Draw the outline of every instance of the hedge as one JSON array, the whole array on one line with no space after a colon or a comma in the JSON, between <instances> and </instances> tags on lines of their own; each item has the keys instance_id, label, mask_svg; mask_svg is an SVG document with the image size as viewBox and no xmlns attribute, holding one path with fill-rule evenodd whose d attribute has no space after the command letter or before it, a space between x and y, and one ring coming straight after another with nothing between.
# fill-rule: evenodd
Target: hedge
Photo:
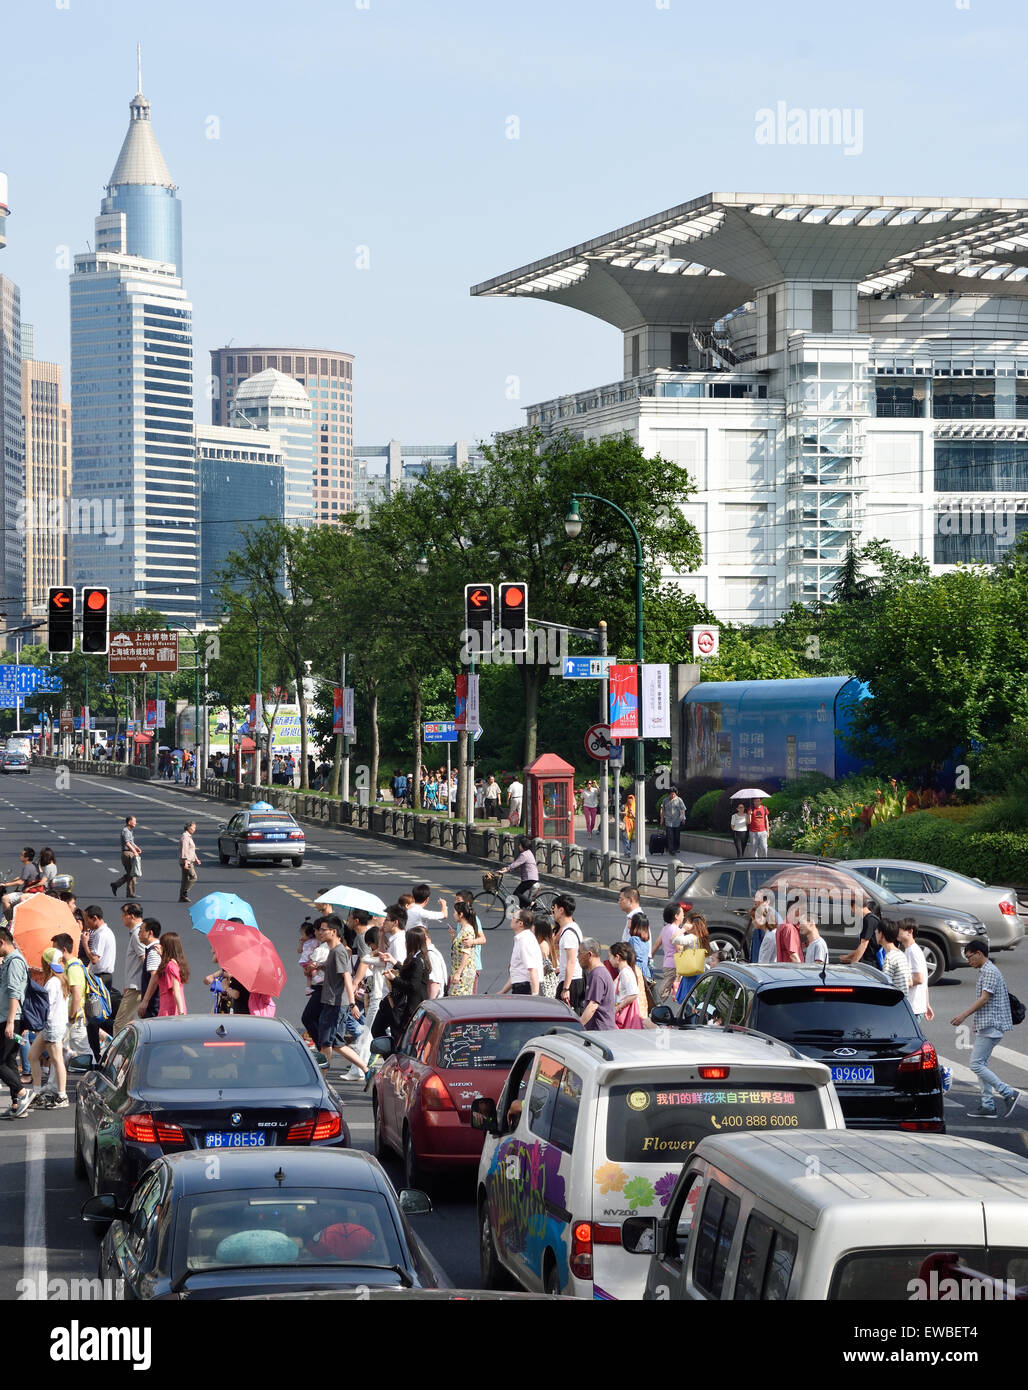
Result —
<instances>
[{"instance_id":1,"label":"hedge","mask_svg":"<svg viewBox=\"0 0 1028 1390\"><path fill-rule=\"evenodd\" d=\"M926 811L910 813L875 826L862 836L845 844L843 856L847 858L899 858L931 864L999 885L1023 885L1028 883L1028 832L984 832L968 834L954 822Z\"/></svg>"},{"instance_id":2,"label":"hedge","mask_svg":"<svg viewBox=\"0 0 1028 1390\"><path fill-rule=\"evenodd\" d=\"M714 789L704 793L696 800L691 809L688 818L688 827L697 830L711 830L711 817L715 806L718 802L722 794L720 790Z\"/></svg>"}]
</instances>

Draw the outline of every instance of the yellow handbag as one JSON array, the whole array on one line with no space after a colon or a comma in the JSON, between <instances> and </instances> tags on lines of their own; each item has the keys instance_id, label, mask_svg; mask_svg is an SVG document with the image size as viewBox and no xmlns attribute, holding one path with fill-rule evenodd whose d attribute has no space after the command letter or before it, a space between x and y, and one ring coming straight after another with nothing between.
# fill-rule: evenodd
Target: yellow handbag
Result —
<instances>
[{"instance_id":1,"label":"yellow handbag","mask_svg":"<svg viewBox=\"0 0 1028 1390\"><path fill-rule=\"evenodd\" d=\"M705 948L697 946L692 948L682 948L674 952L674 960L677 976L692 977L704 972L706 957Z\"/></svg>"}]
</instances>

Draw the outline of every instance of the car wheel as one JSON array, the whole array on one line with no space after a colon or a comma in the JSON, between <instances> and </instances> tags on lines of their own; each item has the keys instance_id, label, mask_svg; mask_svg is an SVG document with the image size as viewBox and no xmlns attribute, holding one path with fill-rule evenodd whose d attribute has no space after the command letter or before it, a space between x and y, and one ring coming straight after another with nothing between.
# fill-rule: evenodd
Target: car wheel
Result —
<instances>
[{"instance_id":1,"label":"car wheel","mask_svg":"<svg viewBox=\"0 0 1028 1390\"><path fill-rule=\"evenodd\" d=\"M295 856L291 858L291 863L294 868L302 868L303 866L304 860L302 856Z\"/></svg>"},{"instance_id":2,"label":"car wheel","mask_svg":"<svg viewBox=\"0 0 1028 1390\"><path fill-rule=\"evenodd\" d=\"M222 851L219 844L218 855L220 864L225 865L229 864L230 856Z\"/></svg>"},{"instance_id":3,"label":"car wheel","mask_svg":"<svg viewBox=\"0 0 1028 1390\"><path fill-rule=\"evenodd\" d=\"M406 1187L417 1189L427 1192L431 1189L431 1179L427 1177L418 1160L413 1144L410 1128L405 1128L403 1139L403 1156L404 1182Z\"/></svg>"},{"instance_id":4,"label":"car wheel","mask_svg":"<svg viewBox=\"0 0 1028 1390\"><path fill-rule=\"evenodd\" d=\"M719 930L714 930L710 935L710 950L718 954L720 963L733 962L746 959L742 940L735 936Z\"/></svg>"},{"instance_id":5,"label":"car wheel","mask_svg":"<svg viewBox=\"0 0 1028 1390\"><path fill-rule=\"evenodd\" d=\"M557 1270L556 1258L548 1252L544 1280L544 1291L547 1296L553 1297L560 1296L563 1292Z\"/></svg>"},{"instance_id":6,"label":"car wheel","mask_svg":"<svg viewBox=\"0 0 1028 1390\"><path fill-rule=\"evenodd\" d=\"M934 939L918 936L917 943L924 953L927 971L927 986L934 986L942 976L945 970L946 962L945 950Z\"/></svg>"},{"instance_id":7,"label":"car wheel","mask_svg":"<svg viewBox=\"0 0 1028 1390\"><path fill-rule=\"evenodd\" d=\"M239 867L244 867L247 863L247 856L242 851L237 849L237 863Z\"/></svg>"},{"instance_id":8,"label":"car wheel","mask_svg":"<svg viewBox=\"0 0 1028 1390\"><path fill-rule=\"evenodd\" d=\"M88 1172L82 1151L78 1121L76 1116L73 1147L73 1167L75 1179L84 1180L88 1177Z\"/></svg>"},{"instance_id":9,"label":"car wheel","mask_svg":"<svg viewBox=\"0 0 1028 1390\"><path fill-rule=\"evenodd\" d=\"M479 1199L479 1235L480 1265L482 1286L489 1290L501 1290L508 1286L509 1281L497 1256L485 1194L481 1193Z\"/></svg>"},{"instance_id":10,"label":"car wheel","mask_svg":"<svg viewBox=\"0 0 1028 1390\"><path fill-rule=\"evenodd\" d=\"M384 1137L379 1105L377 1098L373 1093L372 1103L373 1121L373 1148L376 1158L383 1160L388 1156L389 1149Z\"/></svg>"}]
</instances>

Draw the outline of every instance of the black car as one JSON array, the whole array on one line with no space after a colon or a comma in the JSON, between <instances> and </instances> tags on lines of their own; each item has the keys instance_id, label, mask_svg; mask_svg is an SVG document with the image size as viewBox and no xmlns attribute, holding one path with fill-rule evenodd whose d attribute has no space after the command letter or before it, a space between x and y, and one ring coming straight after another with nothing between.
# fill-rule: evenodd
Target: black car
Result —
<instances>
[{"instance_id":1,"label":"black car","mask_svg":"<svg viewBox=\"0 0 1028 1390\"><path fill-rule=\"evenodd\" d=\"M75 1176L91 1180L93 1193L112 1193L126 1201L141 1173L162 1154L192 1150L291 1149L295 1146L348 1146L350 1141L340 1098L324 1081L313 1056L290 1025L279 1019L229 1015L204 1015L134 1021L110 1043L99 1065L93 1064L78 1083L76 1103L74 1149Z\"/></svg>"},{"instance_id":2,"label":"black car","mask_svg":"<svg viewBox=\"0 0 1028 1390\"><path fill-rule=\"evenodd\" d=\"M404 1216L432 1210L425 1194L409 1190L396 1194L380 1164L368 1154L353 1150L297 1148L288 1152L256 1148L221 1154L187 1152L160 1158L146 1169L126 1206L109 1192L88 1199L82 1209L82 1218L103 1230L98 1277L122 1280L125 1298L141 1300L217 1299L357 1288L438 1288L446 1279L410 1228Z\"/></svg>"},{"instance_id":3,"label":"black car","mask_svg":"<svg viewBox=\"0 0 1028 1390\"><path fill-rule=\"evenodd\" d=\"M787 964L750 965L731 963L718 965L701 977L680 1008L678 1024L743 1025L791 1044L801 1053L829 1066L848 1128L945 1132L941 1071L935 1048L925 1039L904 994L872 966L826 966ZM654 1022L664 1018L663 1010L653 1012Z\"/></svg>"}]
</instances>

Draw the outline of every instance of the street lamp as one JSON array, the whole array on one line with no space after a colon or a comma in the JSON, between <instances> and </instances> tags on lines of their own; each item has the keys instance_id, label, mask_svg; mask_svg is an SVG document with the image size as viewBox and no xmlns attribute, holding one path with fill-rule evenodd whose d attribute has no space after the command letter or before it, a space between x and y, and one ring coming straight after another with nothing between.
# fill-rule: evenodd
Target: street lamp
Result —
<instances>
[{"instance_id":1,"label":"street lamp","mask_svg":"<svg viewBox=\"0 0 1028 1390\"><path fill-rule=\"evenodd\" d=\"M429 573L429 562L426 548L422 546L415 563L415 567L418 574L424 577Z\"/></svg>"},{"instance_id":2,"label":"street lamp","mask_svg":"<svg viewBox=\"0 0 1028 1390\"><path fill-rule=\"evenodd\" d=\"M572 493L564 525L567 536L573 540L580 535L583 525L579 505L580 500L592 500L610 507L621 516L630 529L635 545L635 591L636 625L635 657L641 683L644 655L643 602L643 581L644 559L642 543L636 525L624 510L608 498L588 493ZM635 741L636 860L644 859L645 813L645 766L643 741L640 736Z\"/></svg>"}]
</instances>

